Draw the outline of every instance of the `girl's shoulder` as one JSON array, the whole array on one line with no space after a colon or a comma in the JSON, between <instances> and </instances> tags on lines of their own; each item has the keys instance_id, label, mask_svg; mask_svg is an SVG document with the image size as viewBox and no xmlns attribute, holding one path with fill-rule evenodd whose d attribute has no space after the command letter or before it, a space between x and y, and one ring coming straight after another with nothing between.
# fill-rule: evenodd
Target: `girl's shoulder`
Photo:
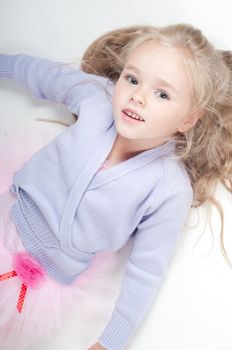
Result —
<instances>
[{"instance_id":1,"label":"girl's shoulder","mask_svg":"<svg viewBox=\"0 0 232 350\"><path fill-rule=\"evenodd\" d=\"M175 196L183 195L192 200L193 194L193 190L190 178L184 165L174 154L173 156L169 156L163 157L162 161L163 165L162 190L163 195L170 197L171 195Z\"/></svg>"}]
</instances>

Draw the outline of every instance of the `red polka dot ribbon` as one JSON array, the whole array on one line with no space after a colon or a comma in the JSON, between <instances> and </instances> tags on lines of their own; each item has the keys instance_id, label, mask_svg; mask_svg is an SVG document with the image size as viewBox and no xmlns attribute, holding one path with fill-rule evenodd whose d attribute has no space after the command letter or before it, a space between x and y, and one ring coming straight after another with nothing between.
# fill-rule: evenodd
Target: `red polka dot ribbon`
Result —
<instances>
[{"instance_id":1,"label":"red polka dot ribbon","mask_svg":"<svg viewBox=\"0 0 232 350\"><path fill-rule=\"evenodd\" d=\"M10 278L17 276L22 282L20 291L17 303L17 309L20 314L22 311L28 287L37 288L38 284L44 279L45 273L37 260L29 254L25 252L22 253L18 253L14 255L13 260L13 264L14 270L4 273L0 275L0 281L4 281Z\"/></svg>"},{"instance_id":2,"label":"red polka dot ribbon","mask_svg":"<svg viewBox=\"0 0 232 350\"><path fill-rule=\"evenodd\" d=\"M21 288L18 299L17 304L17 309L20 314L22 311L23 306L27 290L27 286L23 283L22 282ZM11 271L0 275L0 281L3 281L13 277L17 276L17 272L15 271Z\"/></svg>"}]
</instances>

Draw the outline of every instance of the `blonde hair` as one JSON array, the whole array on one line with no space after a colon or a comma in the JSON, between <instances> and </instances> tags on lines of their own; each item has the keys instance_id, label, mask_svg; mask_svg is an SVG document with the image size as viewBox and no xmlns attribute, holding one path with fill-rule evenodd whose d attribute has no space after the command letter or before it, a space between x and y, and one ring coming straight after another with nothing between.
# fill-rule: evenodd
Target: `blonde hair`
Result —
<instances>
[{"instance_id":1,"label":"blonde hair","mask_svg":"<svg viewBox=\"0 0 232 350\"><path fill-rule=\"evenodd\" d=\"M232 193L232 53L228 51L222 51L216 50L199 29L187 24L179 24L162 27L142 26L133 26L114 30L105 34L93 42L83 55L82 70L104 76L116 82L119 77L129 53L137 46L149 40L153 40L161 44L181 50L184 56L186 65L193 83L194 99L194 107L203 111L203 117L199 119L194 127L185 133L176 133L176 154L182 161L189 175L194 193L194 199L193 206L198 206L208 201L218 208L221 218L221 249L224 257L229 261L223 242L223 210L220 204L213 195L217 183L221 182Z\"/></svg>"}]
</instances>

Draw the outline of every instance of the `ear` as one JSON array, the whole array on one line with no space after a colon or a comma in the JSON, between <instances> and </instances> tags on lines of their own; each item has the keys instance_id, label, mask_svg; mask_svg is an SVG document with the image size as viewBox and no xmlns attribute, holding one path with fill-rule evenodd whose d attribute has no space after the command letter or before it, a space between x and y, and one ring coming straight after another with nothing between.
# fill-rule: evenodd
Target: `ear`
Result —
<instances>
[{"instance_id":1,"label":"ear","mask_svg":"<svg viewBox=\"0 0 232 350\"><path fill-rule=\"evenodd\" d=\"M182 133L187 131L191 129L197 122L203 116L204 112L203 110L196 112L192 114L191 114L184 119L177 129L178 132Z\"/></svg>"}]
</instances>

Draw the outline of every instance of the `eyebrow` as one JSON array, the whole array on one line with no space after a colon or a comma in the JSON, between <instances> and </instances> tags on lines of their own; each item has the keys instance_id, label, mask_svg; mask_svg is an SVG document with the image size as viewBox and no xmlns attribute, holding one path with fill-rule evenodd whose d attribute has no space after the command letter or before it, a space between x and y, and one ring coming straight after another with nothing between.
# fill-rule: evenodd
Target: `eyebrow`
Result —
<instances>
[{"instance_id":1,"label":"eyebrow","mask_svg":"<svg viewBox=\"0 0 232 350\"><path fill-rule=\"evenodd\" d=\"M170 84L166 81L161 78L158 77L156 80L158 84L162 84L160 85L167 87L171 89L177 94L178 94L178 92L174 86ZM124 69L129 69L134 71L138 73L140 72L139 68L135 67L137 66L129 65L125 65Z\"/></svg>"}]
</instances>

